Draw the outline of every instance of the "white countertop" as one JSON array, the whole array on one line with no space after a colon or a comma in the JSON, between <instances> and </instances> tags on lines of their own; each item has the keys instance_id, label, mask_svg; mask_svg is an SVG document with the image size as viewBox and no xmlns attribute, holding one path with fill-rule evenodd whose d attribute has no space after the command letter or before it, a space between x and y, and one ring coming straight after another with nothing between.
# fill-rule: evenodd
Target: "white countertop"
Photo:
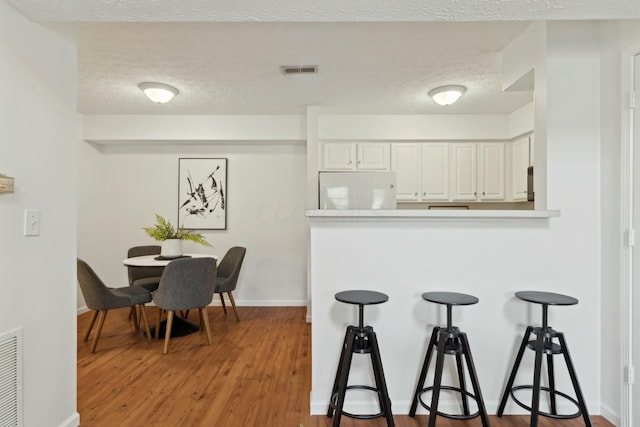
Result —
<instances>
[{"instance_id":1,"label":"white countertop","mask_svg":"<svg viewBox=\"0 0 640 427\"><path fill-rule=\"evenodd\" d=\"M343 218L355 219L359 218L368 219L375 218L382 219L386 218L393 219L400 219L404 218L408 219L443 218L548 218L560 216L560 210L473 210L439 209L429 210L400 209L396 210L306 210L304 215L310 218L330 218L334 219Z\"/></svg>"}]
</instances>

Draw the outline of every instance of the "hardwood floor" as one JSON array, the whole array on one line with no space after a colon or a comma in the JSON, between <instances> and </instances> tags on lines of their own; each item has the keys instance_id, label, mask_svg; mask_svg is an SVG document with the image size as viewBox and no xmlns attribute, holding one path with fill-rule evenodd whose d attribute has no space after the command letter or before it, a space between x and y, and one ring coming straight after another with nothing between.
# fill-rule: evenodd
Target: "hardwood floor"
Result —
<instances>
[{"instance_id":1,"label":"hardwood floor","mask_svg":"<svg viewBox=\"0 0 640 427\"><path fill-rule=\"evenodd\" d=\"M330 427L333 420L325 416L309 416L309 392L311 387L310 350L310 325L305 322L305 307L238 307L241 322L236 322L232 312L225 316L221 307L208 307L214 346L206 345L206 336L200 332L171 340L168 355L162 355L162 340L149 343L140 332L134 332L127 309L109 311L95 354L90 353L91 341L82 341L91 315L86 313L78 317L78 408L82 426L137 426L294 427ZM528 427L529 416L506 416L501 418L490 417L492 427ZM409 417L405 415L394 415L397 427L427 426L428 416ZM384 419L368 420L354 420L343 416L341 427L386 427ZM580 419L559 421L541 417L539 427L576 427L584 425ZM438 417L437 427L481 426L479 419L459 422ZM601 417L592 416L594 427L613 427ZM150 319L155 319L157 309L148 306L147 313Z\"/></svg>"}]
</instances>

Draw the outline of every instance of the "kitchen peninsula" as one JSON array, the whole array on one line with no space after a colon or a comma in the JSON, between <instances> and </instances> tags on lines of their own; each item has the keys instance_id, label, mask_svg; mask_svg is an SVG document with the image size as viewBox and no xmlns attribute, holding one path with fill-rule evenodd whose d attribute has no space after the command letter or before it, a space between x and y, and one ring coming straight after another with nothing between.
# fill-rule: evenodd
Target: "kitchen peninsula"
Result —
<instances>
[{"instance_id":1,"label":"kitchen peninsula","mask_svg":"<svg viewBox=\"0 0 640 427\"><path fill-rule=\"evenodd\" d=\"M386 293L390 300L385 304L367 307L366 322L376 330L394 414L407 414L425 351L430 328L445 323L446 310L425 303L420 296L425 291L447 291L468 293L479 297L479 304L455 312L455 323L466 331L474 351L474 357L488 412L494 413L507 375L506 368L513 361L522 325L538 323L540 314L514 298L514 293L523 289L552 290L558 287L557 275L566 269L561 262L566 250L552 238L555 221L562 221L559 211L528 210L518 211L428 210L361 210L355 211L307 210L306 214L310 225L310 289L312 336L312 377L311 414L325 413L347 324L357 324L357 308L336 302L333 295L342 290L363 289ZM588 300L585 306L551 312L550 322L562 323L568 336L580 337L576 320L588 315ZM375 395L371 393L353 393L349 396L350 412L368 413L377 411ZM354 355L350 383L374 384L367 358ZM597 363L586 349L589 342L571 342L580 356L578 371L584 373ZM446 395L441 398L441 410L458 411L455 395ZM587 400L593 399L594 385L588 375L582 375ZM571 389L570 381L560 376L557 382L558 390ZM520 408L510 403L505 413L520 413ZM452 369L445 369L444 381L452 381ZM580 301L589 296L578 294Z\"/></svg>"}]
</instances>

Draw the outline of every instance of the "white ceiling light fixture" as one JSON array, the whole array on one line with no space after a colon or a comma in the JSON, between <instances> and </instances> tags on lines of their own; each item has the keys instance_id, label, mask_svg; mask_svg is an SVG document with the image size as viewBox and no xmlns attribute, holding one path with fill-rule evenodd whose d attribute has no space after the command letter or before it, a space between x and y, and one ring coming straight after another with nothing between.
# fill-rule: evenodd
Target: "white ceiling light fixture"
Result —
<instances>
[{"instance_id":1,"label":"white ceiling light fixture","mask_svg":"<svg viewBox=\"0 0 640 427\"><path fill-rule=\"evenodd\" d=\"M433 89L428 93L433 99L437 104L445 106L450 105L454 103L466 92L466 87L459 85L450 85L446 86L443 86Z\"/></svg>"},{"instance_id":2,"label":"white ceiling light fixture","mask_svg":"<svg viewBox=\"0 0 640 427\"><path fill-rule=\"evenodd\" d=\"M175 87L166 84L154 82L144 82L139 84L139 87L151 101L162 104L166 103L172 100L179 92Z\"/></svg>"}]
</instances>

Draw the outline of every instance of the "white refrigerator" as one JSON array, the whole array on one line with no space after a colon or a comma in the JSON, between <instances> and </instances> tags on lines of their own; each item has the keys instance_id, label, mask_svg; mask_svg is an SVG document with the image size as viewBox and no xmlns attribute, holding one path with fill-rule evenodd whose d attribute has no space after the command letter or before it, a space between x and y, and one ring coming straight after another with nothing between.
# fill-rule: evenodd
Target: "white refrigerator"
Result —
<instances>
[{"instance_id":1,"label":"white refrigerator","mask_svg":"<svg viewBox=\"0 0 640 427\"><path fill-rule=\"evenodd\" d=\"M358 210L381 209L396 209L395 172L329 172L321 171L319 175L319 209L342 210L349 209Z\"/></svg>"}]
</instances>

